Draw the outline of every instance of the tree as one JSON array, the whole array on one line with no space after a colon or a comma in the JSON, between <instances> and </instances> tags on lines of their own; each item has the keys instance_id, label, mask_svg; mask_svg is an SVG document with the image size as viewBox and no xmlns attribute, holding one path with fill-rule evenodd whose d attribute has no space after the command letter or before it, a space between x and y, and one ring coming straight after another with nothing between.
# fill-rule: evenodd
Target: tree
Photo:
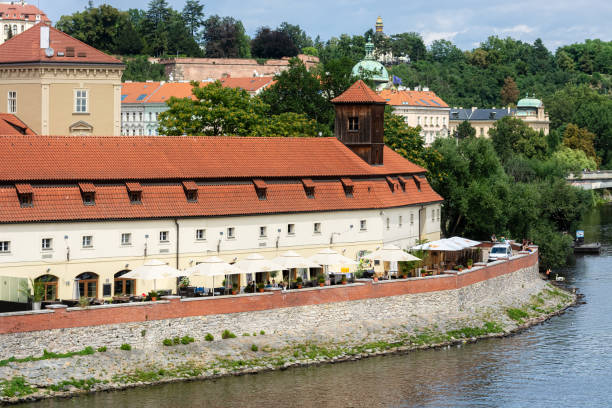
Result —
<instances>
[{"instance_id":1,"label":"tree","mask_svg":"<svg viewBox=\"0 0 612 408\"><path fill-rule=\"evenodd\" d=\"M529 158L535 157L542 159L546 157L548 149L546 139L543 133L537 132L526 125L522 120L508 116L506 116L495 123L489 132L494 147L497 153L503 162L509 161L513 154L522 154Z\"/></svg>"},{"instance_id":2,"label":"tree","mask_svg":"<svg viewBox=\"0 0 612 408\"><path fill-rule=\"evenodd\" d=\"M157 81L165 80L165 73L164 66L160 64L154 64L149 62L146 56L141 55L133 58L124 58L123 61L126 66L122 77L122 81L127 81L129 80L137 82L143 82L148 80Z\"/></svg>"},{"instance_id":3,"label":"tree","mask_svg":"<svg viewBox=\"0 0 612 408\"><path fill-rule=\"evenodd\" d=\"M115 45L115 51L122 55L136 55L142 53L144 45L142 40L133 25L128 15L123 14L121 18Z\"/></svg>"},{"instance_id":4,"label":"tree","mask_svg":"<svg viewBox=\"0 0 612 408\"><path fill-rule=\"evenodd\" d=\"M151 0L145 14L141 27L142 33L147 47L148 53L158 56L167 53L169 44L168 35L168 24L172 11L165 0Z\"/></svg>"},{"instance_id":5,"label":"tree","mask_svg":"<svg viewBox=\"0 0 612 408\"><path fill-rule=\"evenodd\" d=\"M160 134L175 135L206 135L210 136L223 135L231 135L246 136L252 134L254 128L261 123L261 119L267 110L267 106L258 98L251 98L247 92L241 89L224 88L219 80L215 82L201 87L194 82L192 92L196 99L186 98L180 99L172 97L168 102L169 110L160 114L159 129Z\"/></svg>"},{"instance_id":6,"label":"tree","mask_svg":"<svg viewBox=\"0 0 612 408\"><path fill-rule=\"evenodd\" d=\"M572 149L580 150L584 152L586 156L596 161L598 159L594 147L595 134L570 123L567 125L563 134L563 145Z\"/></svg>"},{"instance_id":7,"label":"tree","mask_svg":"<svg viewBox=\"0 0 612 408\"><path fill-rule=\"evenodd\" d=\"M458 48L450 41L441 39L433 41L430 47L430 51L429 56L435 61L447 63L454 63L460 61L464 59L464 55L462 51Z\"/></svg>"},{"instance_id":8,"label":"tree","mask_svg":"<svg viewBox=\"0 0 612 408\"><path fill-rule=\"evenodd\" d=\"M518 99L519 95L519 90L517 86L512 77L505 77L504 84L500 92L501 96L502 104L505 106L512 104L515 104Z\"/></svg>"},{"instance_id":9,"label":"tree","mask_svg":"<svg viewBox=\"0 0 612 408\"><path fill-rule=\"evenodd\" d=\"M262 92L261 97L264 102L270 106L270 112L273 114L279 114L287 112L302 113L324 125L331 126L334 116L333 106L322 94L321 83L318 77L312 72L308 71L302 61L297 58L292 58L289 62L289 68L276 76L276 83Z\"/></svg>"},{"instance_id":10,"label":"tree","mask_svg":"<svg viewBox=\"0 0 612 408\"><path fill-rule=\"evenodd\" d=\"M278 59L284 57L293 57L297 55L299 51L290 38L285 32L271 30L267 27L260 27L251 43L251 52L253 56L260 58L274 58Z\"/></svg>"},{"instance_id":11,"label":"tree","mask_svg":"<svg viewBox=\"0 0 612 408\"><path fill-rule=\"evenodd\" d=\"M263 118L262 123L258 126L256 126L252 134L254 136L277 137L315 137L320 133L330 137L330 134L325 134L325 128L323 127L314 120L310 119L305 115L292 112L287 112L277 115L273 115L269 117Z\"/></svg>"},{"instance_id":12,"label":"tree","mask_svg":"<svg viewBox=\"0 0 612 408\"><path fill-rule=\"evenodd\" d=\"M400 57L403 56L408 56L410 60L415 62L424 58L427 50L420 34L413 32L408 32L404 33L391 35L391 48L394 56Z\"/></svg>"},{"instance_id":13,"label":"tree","mask_svg":"<svg viewBox=\"0 0 612 408\"><path fill-rule=\"evenodd\" d=\"M199 0L187 0L181 14L184 22L191 35L191 36L195 38L204 23L204 5L200 4Z\"/></svg>"},{"instance_id":14,"label":"tree","mask_svg":"<svg viewBox=\"0 0 612 408\"><path fill-rule=\"evenodd\" d=\"M303 53L305 52L305 48L309 47L313 47L313 41L299 25L293 25L286 22L282 22L279 26L276 31L282 32L287 35L295 46Z\"/></svg>"},{"instance_id":15,"label":"tree","mask_svg":"<svg viewBox=\"0 0 612 408\"><path fill-rule=\"evenodd\" d=\"M204 28L203 37L205 45L205 56L211 58L241 58L250 57L250 42L245 33L244 28L241 22L231 17L220 17L214 14L204 21Z\"/></svg>"},{"instance_id":16,"label":"tree","mask_svg":"<svg viewBox=\"0 0 612 408\"><path fill-rule=\"evenodd\" d=\"M457 130L456 137L461 140L470 137L475 137L476 133L476 129L472 127L470 123L466 120L465 120L458 125Z\"/></svg>"}]
</instances>

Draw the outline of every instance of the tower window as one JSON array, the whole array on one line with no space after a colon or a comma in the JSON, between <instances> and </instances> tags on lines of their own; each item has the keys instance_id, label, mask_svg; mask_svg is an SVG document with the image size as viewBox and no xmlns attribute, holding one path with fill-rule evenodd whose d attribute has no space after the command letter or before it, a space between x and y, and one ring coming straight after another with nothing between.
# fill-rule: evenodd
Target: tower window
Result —
<instances>
[{"instance_id":1,"label":"tower window","mask_svg":"<svg viewBox=\"0 0 612 408\"><path fill-rule=\"evenodd\" d=\"M348 130L351 131L358 131L359 129L359 118L357 117L349 117L348 120Z\"/></svg>"}]
</instances>

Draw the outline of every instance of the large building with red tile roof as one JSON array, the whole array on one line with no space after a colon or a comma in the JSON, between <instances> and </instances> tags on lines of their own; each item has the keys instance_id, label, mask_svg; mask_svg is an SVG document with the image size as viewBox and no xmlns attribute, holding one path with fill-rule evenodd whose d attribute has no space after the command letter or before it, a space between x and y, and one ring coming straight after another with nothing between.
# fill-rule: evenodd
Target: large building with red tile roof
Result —
<instances>
[{"instance_id":1,"label":"large building with red tile roof","mask_svg":"<svg viewBox=\"0 0 612 408\"><path fill-rule=\"evenodd\" d=\"M24 1L8 1L0 2L0 45L11 37L19 34L39 23L50 23L50 21L44 12L34 5L28 4Z\"/></svg>"},{"instance_id":2,"label":"large building with red tile roof","mask_svg":"<svg viewBox=\"0 0 612 408\"><path fill-rule=\"evenodd\" d=\"M215 253L229 261L258 252L271 259L286 250L294 250L306 257L329 246L351 258L390 242L407 249L420 238L437 239L440 235L440 206L442 199L427 182L425 169L412 163L384 145L376 157L362 154L363 148L378 143L377 129L382 127L384 118L377 111L386 104L358 83L345 97L339 96L341 111L359 110L358 124L347 117L345 131L360 134L360 145L346 140L341 130L332 138L182 137L0 136L0 275L44 280L50 298L72 298L76 286L88 297L110 297L126 290L142 292L152 288L152 282L138 280L127 286L122 274L155 257L182 270ZM243 287L253 276L237 275L230 280ZM177 282L160 280L157 289L172 289ZM207 277L192 284L211 287ZM361 109L370 107L371 117ZM307 279L309 271L298 271Z\"/></svg>"},{"instance_id":3,"label":"large building with red tile roof","mask_svg":"<svg viewBox=\"0 0 612 408\"><path fill-rule=\"evenodd\" d=\"M0 112L15 114L26 123L35 133L43 135L120 135L120 114L121 78L124 66L122 62L44 23L40 23L0 45L0 95L8 95L0 99Z\"/></svg>"},{"instance_id":4,"label":"large building with red tile roof","mask_svg":"<svg viewBox=\"0 0 612 408\"><path fill-rule=\"evenodd\" d=\"M429 145L439 138L446 138L449 134L449 116L450 108L445 102L432 91L427 88L419 88L412 90L400 88L400 90L392 89L384 90L379 94L392 107L395 114L402 116L408 125L412 127L421 126L421 133L426 145Z\"/></svg>"}]
</instances>

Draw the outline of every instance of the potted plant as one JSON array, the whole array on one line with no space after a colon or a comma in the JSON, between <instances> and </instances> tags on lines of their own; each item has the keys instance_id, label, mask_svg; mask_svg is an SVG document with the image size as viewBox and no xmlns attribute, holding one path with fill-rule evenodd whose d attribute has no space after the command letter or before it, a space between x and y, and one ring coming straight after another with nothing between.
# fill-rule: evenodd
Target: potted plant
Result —
<instances>
[{"instance_id":1,"label":"potted plant","mask_svg":"<svg viewBox=\"0 0 612 408\"><path fill-rule=\"evenodd\" d=\"M347 283L347 279L346 275L342 275L341 282L342 285L346 285Z\"/></svg>"},{"instance_id":2,"label":"potted plant","mask_svg":"<svg viewBox=\"0 0 612 408\"><path fill-rule=\"evenodd\" d=\"M19 290L21 294L22 294L32 302L32 310L40 310L41 308L42 301L44 298L44 285L42 282L34 281L31 279L29 279L29 283L26 281L22 281L21 286Z\"/></svg>"},{"instance_id":3,"label":"potted plant","mask_svg":"<svg viewBox=\"0 0 612 408\"><path fill-rule=\"evenodd\" d=\"M468 259L467 262L467 268L470 269L471 269L472 265L473 265L473 261L472 259Z\"/></svg>"},{"instance_id":4,"label":"potted plant","mask_svg":"<svg viewBox=\"0 0 612 408\"><path fill-rule=\"evenodd\" d=\"M78 306L81 308L85 308L89 307L90 303L88 298L84 296L83 296L79 298L78 302Z\"/></svg>"},{"instance_id":5,"label":"potted plant","mask_svg":"<svg viewBox=\"0 0 612 408\"><path fill-rule=\"evenodd\" d=\"M148 293L148 297L149 297L151 301L157 301L157 296L158 298L159 294L157 291L153 290Z\"/></svg>"},{"instance_id":6,"label":"potted plant","mask_svg":"<svg viewBox=\"0 0 612 408\"><path fill-rule=\"evenodd\" d=\"M188 277L182 277L180 281L179 286L182 288L186 288L190 285L190 281Z\"/></svg>"},{"instance_id":7,"label":"potted plant","mask_svg":"<svg viewBox=\"0 0 612 408\"><path fill-rule=\"evenodd\" d=\"M301 276L298 276L296 280L296 283L297 289L301 289L303 285L303 280Z\"/></svg>"},{"instance_id":8,"label":"potted plant","mask_svg":"<svg viewBox=\"0 0 612 408\"><path fill-rule=\"evenodd\" d=\"M456 267L459 272L461 272L463 270L463 266L461 265L457 265L457 267Z\"/></svg>"},{"instance_id":9,"label":"potted plant","mask_svg":"<svg viewBox=\"0 0 612 408\"><path fill-rule=\"evenodd\" d=\"M261 282L257 284L258 291L261 293L265 292L264 291L264 288L265 286L263 282Z\"/></svg>"},{"instance_id":10,"label":"potted plant","mask_svg":"<svg viewBox=\"0 0 612 408\"><path fill-rule=\"evenodd\" d=\"M238 286L237 284L233 284L232 287L232 292L231 290L232 295L236 295L238 291Z\"/></svg>"},{"instance_id":11,"label":"potted plant","mask_svg":"<svg viewBox=\"0 0 612 408\"><path fill-rule=\"evenodd\" d=\"M317 280L320 287L323 287L325 284L325 276L321 274L319 276L318 274Z\"/></svg>"}]
</instances>

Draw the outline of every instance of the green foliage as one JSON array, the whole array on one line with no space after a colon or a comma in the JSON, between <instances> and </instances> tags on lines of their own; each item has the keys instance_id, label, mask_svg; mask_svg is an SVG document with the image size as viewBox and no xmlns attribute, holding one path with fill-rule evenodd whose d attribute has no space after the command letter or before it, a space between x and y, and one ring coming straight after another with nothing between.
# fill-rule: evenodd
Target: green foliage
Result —
<instances>
[{"instance_id":1,"label":"green foliage","mask_svg":"<svg viewBox=\"0 0 612 408\"><path fill-rule=\"evenodd\" d=\"M173 341L170 339L167 338L163 340L162 343L165 346L171 346L173 345Z\"/></svg>"},{"instance_id":2,"label":"green foliage","mask_svg":"<svg viewBox=\"0 0 612 408\"><path fill-rule=\"evenodd\" d=\"M260 330L259 334L261 335L265 335L267 333L263 330Z\"/></svg>"},{"instance_id":3,"label":"green foliage","mask_svg":"<svg viewBox=\"0 0 612 408\"><path fill-rule=\"evenodd\" d=\"M14 362L18 363L44 360L51 359L69 358L74 356L81 355L90 355L96 353L92 347L88 346L82 350L74 352L60 353L50 352L46 350L43 351L43 355L38 357L31 356L23 358L19 358L11 357L4 360L0 360L0 367L6 366L10 363Z\"/></svg>"},{"instance_id":4,"label":"green foliage","mask_svg":"<svg viewBox=\"0 0 612 408\"><path fill-rule=\"evenodd\" d=\"M127 343L123 343L120 347L120 349L126 351L130 351L132 349L131 345Z\"/></svg>"},{"instance_id":5,"label":"green foliage","mask_svg":"<svg viewBox=\"0 0 612 408\"><path fill-rule=\"evenodd\" d=\"M107 351L107 347L106 346L102 346L98 348L97 351L100 352L105 352Z\"/></svg>"},{"instance_id":6,"label":"green foliage","mask_svg":"<svg viewBox=\"0 0 612 408\"><path fill-rule=\"evenodd\" d=\"M251 351L256 352L258 351L258 346L256 344L252 344L251 347Z\"/></svg>"},{"instance_id":7,"label":"green foliage","mask_svg":"<svg viewBox=\"0 0 612 408\"><path fill-rule=\"evenodd\" d=\"M582 129L575 125L570 123L565 128L563 135L563 145L573 149L581 150L587 156L596 162L597 158L594 146L595 134L585 129ZM594 170L595 166L590 168Z\"/></svg>"},{"instance_id":8,"label":"green foliage","mask_svg":"<svg viewBox=\"0 0 612 408\"><path fill-rule=\"evenodd\" d=\"M207 333L205 336L205 341L209 341L209 342L214 340L214 336L210 333Z\"/></svg>"},{"instance_id":9,"label":"green foliage","mask_svg":"<svg viewBox=\"0 0 612 408\"><path fill-rule=\"evenodd\" d=\"M226 329L222 332L222 339L225 339L236 338L236 335L230 331Z\"/></svg>"},{"instance_id":10,"label":"green foliage","mask_svg":"<svg viewBox=\"0 0 612 408\"><path fill-rule=\"evenodd\" d=\"M181 344L186 345L195 342L195 340L193 337L187 336L182 336L180 340Z\"/></svg>"},{"instance_id":11,"label":"green foliage","mask_svg":"<svg viewBox=\"0 0 612 408\"><path fill-rule=\"evenodd\" d=\"M53 391L60 391L65 390L68 386L74 387L85 390L89 390L94 385L101 381L93 378L85 379L81 379L77 380L77 379L72 378L69 380L64 380L56 384L50 385L49 388Z\"/></svg>"},{"instance_id":12,"label":"green foliage","mask_svg":"<svg viewBox=\"0 0 612 408\"><path fill-rule=\"evenodd\" d=\"M27 383L23 377L14 377L9 380L4 380L0 381L0 396L7 397L16 397L28 395L33 393L37 390L32 387Z\"/></svg>"},{"instance_id":13,"label":"green foliage","mask_svg":"<svg viewBox=\"0 0 612 408\"><path fill-rule=\"evenodd\" d=\"M317 281L319 284L324 283L325 283L325 276L322 274L321 274L317 276Z\"/></svg>"},{"instance_id":14,"label":"green foliage","mask_svg":"<svg viewBox=\"0 0 612 408\"><path fill-rule=\"evenodd\" d=\"M242 22L231 17L221 17L217 15L213 15L204 21L204 29L202 37L205 45L205 56L211 58L245 58L250 57L250 40L246 34Z\"/></svg>"},{"instance_id":15,"label":"green foliage","mask_svg":"<svg viewBox=\"0 0 612 408\"><path fill-rule=\"evenodd\" d=\"M28 280L22 281L20 282L19 293L20 293L33 302L41 302L44 298L44 283L40 281L34 280L30 278L28 283Z\"/></svg>"},{"instance_id":16,"label":"green foliage","mask_svg":"<svg viewBox=\"0 0 612 408\"><path fill-rule=\"evenodd\" d=\"M540 159L546 158L548 151L548 146L546 138L542 132L537 132L529 127L525 122L517 118L506 116L495 123L489 132L495 149L502 161L507 161L514 153L521 154L529 158L534 157Z\"/></svg>"},{"instance_id":17,"label":"green foliage","mask_svg":"<svg viewBox=\"0 0 612 408\"><path fill-rule=\"evenodd\" d=\"M299 54L299 50L287 33L282 31L272 30L268 27L260 27L257 31L256 35L251 42L251 52L252 56L260 58L270 58L279 59L283 57L293 57Z\"/></svg>"},{"instance_id":18,"label":"green foliage","mask_svg":"<svg viewBox=\"0 0 612 408\"><path fill-rule=\"evenodd\" d=\"M180 343L180 339L179 337L175 337L172 339L172 343L175 345L181 344Z\"/></svg>"},{"instance_id":19,"label":"green foliage","mask_svg":"<svg viewBox=\"0 0 612 408\"><path fill-rule=\"evenodd\" d=\"M516 322L522 323L525 318L529 317L528 313L520 309L514 308L510 308L506 310L507 315L513 320L518 321Z\"/></svg>"},{"instance_id":20,"label":"green foliage","mask_svg":"<svg viewBox=\"0 0 612 408\"><path fill-rule=\"evenodd\" d=\"M456 132L456 137L459 139L464 139L468 137L475 137L476 135L476 129L472 127L470 123L466 120L465 120L458 125Z\"/></svg>"}]
</instances>

